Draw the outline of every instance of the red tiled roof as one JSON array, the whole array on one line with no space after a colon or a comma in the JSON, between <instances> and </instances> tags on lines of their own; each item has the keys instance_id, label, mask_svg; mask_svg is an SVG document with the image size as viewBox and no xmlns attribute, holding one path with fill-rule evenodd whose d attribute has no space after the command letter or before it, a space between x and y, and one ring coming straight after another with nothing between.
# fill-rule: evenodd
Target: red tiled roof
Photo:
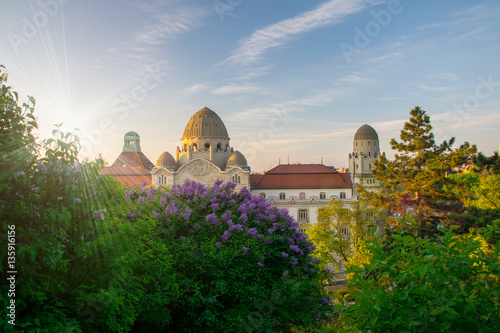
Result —
<instances>
[{"instance_id":1,"label":"red tiled roof","mask_svg":"<svg viewBox=\"0 0 500 333\"><path fill-rule=\"evenodd\" d=\"M256 174L250 176L250 185L254 188L305 188L347 188L352 186L350 175L346 173L339 173L335 170L320 164L312 164L308 165L280 165L274 168L262 175Z\"/></svg>"},{"instance_id":2,"label":"red tiled roof","mask_svg":"<svg viewBox=\"0 0 500 333\"><path fill-rule=\"evenodd\" d=\"M122 152L116 160L112 165L112 167L121 167L125 166L130 167L138 167L148 169L153 169L154 165L142 152Z\"/></svg>"},{"instance_id":3,"label":"red tiled roof","mask_svg":"<svg viewBox=\"0 0 500 333\"><path fill-rule=\"evenodd\" d=\"M110 166L102 169L98 174L105 175L110 175L119 181L122 185L127 186L134 186L142 184L145 180L147 185L151 185L151 175L149 170L144 168L132 167L124 167Z\"/></svg>"},{"instance_id":4,"label":"red tiled roof","mask_svg":"<svg viewBox=\"0 0 500 333\"><path fill-rule=\"evenodd\" d=\"M265 173L268 174L289 174L308 173L312 173L316 174L321 173L328 173L326 174L335 173L339 173L334 169L330 168L322 164L281 164L270 170Z\"/></svg>"}]
</instances>

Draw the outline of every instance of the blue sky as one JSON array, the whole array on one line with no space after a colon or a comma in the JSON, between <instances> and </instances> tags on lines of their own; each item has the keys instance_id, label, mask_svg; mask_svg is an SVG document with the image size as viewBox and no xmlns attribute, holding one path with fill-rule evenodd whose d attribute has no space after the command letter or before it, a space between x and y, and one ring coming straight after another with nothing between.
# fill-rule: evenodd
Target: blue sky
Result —
<instances>
[{"instance_id":1,"label":"blue sky","mask_svg":"<svg viewBox=\"0 0 500 333\"><path fill-rule=\"evenodd\" d=\"M366 122L378 131L382 150L392 157L389 141L397 137L412 108L418 105L428 112L439 141L455 136L458 144L468 140L489 156L499 148L500 135L500 1L446 0L441 1L281 0L151 0L141 1L53 0L27 1L5 0L0 3L1 14L0 61L9 73L9 84L23 96L32 95L37 99L36 114L40 123L39 136L49 138L54 124L64 122L64 129L71 130L76 126L82 142L81 157L101 155L111 164L122 149L124 133L132 129L140 134L142 149L153 163L164 150L174 155L186 124L193 113L205 106L217 112L224 122L231 138L231 145L243 153L254 171L263 171L281 162L318 163L346 168L354 134Z\"/></svg>"}]
</instances>

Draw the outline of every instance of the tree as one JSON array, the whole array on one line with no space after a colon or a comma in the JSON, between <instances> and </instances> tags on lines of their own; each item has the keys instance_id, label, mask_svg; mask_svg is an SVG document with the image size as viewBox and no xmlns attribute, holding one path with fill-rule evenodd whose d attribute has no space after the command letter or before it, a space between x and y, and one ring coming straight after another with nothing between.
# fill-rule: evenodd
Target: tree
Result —
<instances>
[{"instance_id":1,"label":"tree","mask_svg":"<svg viewBox=\"0 0 500 333\"><path fill-rule=\"evenodd\" d=\"M368 230L375 225L380 218L380 213L368 206L365 202L358 201L354 201L346 205L340 200L333 199L329 204L318 209L318 222L314 225L309 224L306 230L310 240L316 245L315 255L320 258L323 265L332 264L338 268L340 267L340 261L336 260L332 253L337 254L341 261L347 262L354 254L356 244L363 242L366 237Z\"/></svg>"},{"instance_id":2,"label":"tree","mask_svg":"<svg viewBox=\"0 0 500 333\"><path fill-rule=\"evenodd\" d=\"M373 206L389 209L393 214L393 218L389 220L394 227L398 225L396 217L404 217L412 211L418 226L413 230L424 235L435 232L440 222L447 222L449 212L461 209L461 203L456 197L443 190L444 186L453 187L455 181L447 176L454 168L464 163L476 153L476 146L466 142L459 147L453 150L454 138L443 141L440 145L435 143L429 116L417 106L410 113L411 117L405 124L400 136L400 141L391 140L391 148L397 151L393 161L389 161L385 156L381 156L375 163L374 174L383 185L382 190L378 193L362 193L363 196L368 198Z\"/></svg>"},{"instance_id":3,"label":"tree","mask_svg":"<svg viewBox=\"0 0 500 333\"><path fill-rule=\"evenodd\" d=\"M478 155L472 157L472 161L477 168L481 171L494 174L500 174L500 159L499 152L496 151L492 156L488 157L487 157L481 152L477 154Z\"/></svg>"}]
</instances>

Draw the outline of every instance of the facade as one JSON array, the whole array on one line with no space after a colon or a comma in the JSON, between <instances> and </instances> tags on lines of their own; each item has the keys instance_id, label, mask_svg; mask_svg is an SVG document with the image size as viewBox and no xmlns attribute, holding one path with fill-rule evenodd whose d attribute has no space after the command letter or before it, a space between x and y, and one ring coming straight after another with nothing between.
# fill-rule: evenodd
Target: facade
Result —
<instances>
[{"instance_id":1,"label":"facade","mask_svg":"<svg viewBox=\"0 0 500 333\"><path fill-rule=\"evenodd\" d=\"M103 168L99 173L103 175L113 175L123 186L134 186L146 182L146 184L151 184L150 170L153 168L154 164L142 153L140 145L140 137L136 132L130 131L125 134L124 139L124 145L121 153L115 161L110 167Z\"/></svg>"},{"instance_id":2,"label":"facade","mask_svg":"<svg viewBox=\"0 0 500 333\"><path fill-rule=\"evenodd\" d=\"M306 223L310 223L314 224L317 220L317 209L327 204L333 199L339 199L349 203L353 198L351 176L347 173L340 173L336 170L321 164L281 164L263 174L254 174L250 176L251 192L255 195L259 195L265 197L267 201L279 209L284 208L302 225Z\"/></svg>"},{"instance_id":3,"label":"facade","mask_svg":"<svg viewBox=\"0 0 500 333\"><path fill-rule=\"evenodd\" d=\"M169 185L184 184L187 179L202 183L206 186L212 186L217 179L224 181L230 181L236 184L237 190L250 185L250 169L244 156L239 151L235 151L230 145L230 139L226 127L218 115L208 108L204 107L193 115L186 126L181 139L181 146L176 148L176 159L168 151L161 154L151 172L152 184L156 186L163 185Z\"/></svg>"}]
</instances>

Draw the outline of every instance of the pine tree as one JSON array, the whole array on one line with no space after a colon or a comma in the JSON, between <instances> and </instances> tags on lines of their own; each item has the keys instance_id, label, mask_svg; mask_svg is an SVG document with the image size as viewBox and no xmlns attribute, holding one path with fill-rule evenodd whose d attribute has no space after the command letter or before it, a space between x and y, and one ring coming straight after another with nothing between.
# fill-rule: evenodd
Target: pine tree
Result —
<instances>
[{"instance_id":1,"label":"pine tree","mask_svg":"<svg viewBox=\"0 0 500 333\"><path fill-rule=\"evenodd\" d=\"M393 161L389 161L385 156L381 156L375 163L374 175L384 184L380 193L369 194L365 192L363 195L369 197L373 206L389 209L393 214L392 225L398 224L396 217L404 218L411 211L417 223L416 229L422 236L436 231L438 224L447 222L449 212L462 208L459 200L443 188L453 186L453 180L447 176L454 168L465 163L477 151L476 146L466 142L456 149L452 149L455 138L444 141L440 144L436 144L429 117L424 110L417 106L410 112L411 116L401 132L399 142L395 139L391 140L392 149L397 151Z\"/></svg>"}]
</instances>

